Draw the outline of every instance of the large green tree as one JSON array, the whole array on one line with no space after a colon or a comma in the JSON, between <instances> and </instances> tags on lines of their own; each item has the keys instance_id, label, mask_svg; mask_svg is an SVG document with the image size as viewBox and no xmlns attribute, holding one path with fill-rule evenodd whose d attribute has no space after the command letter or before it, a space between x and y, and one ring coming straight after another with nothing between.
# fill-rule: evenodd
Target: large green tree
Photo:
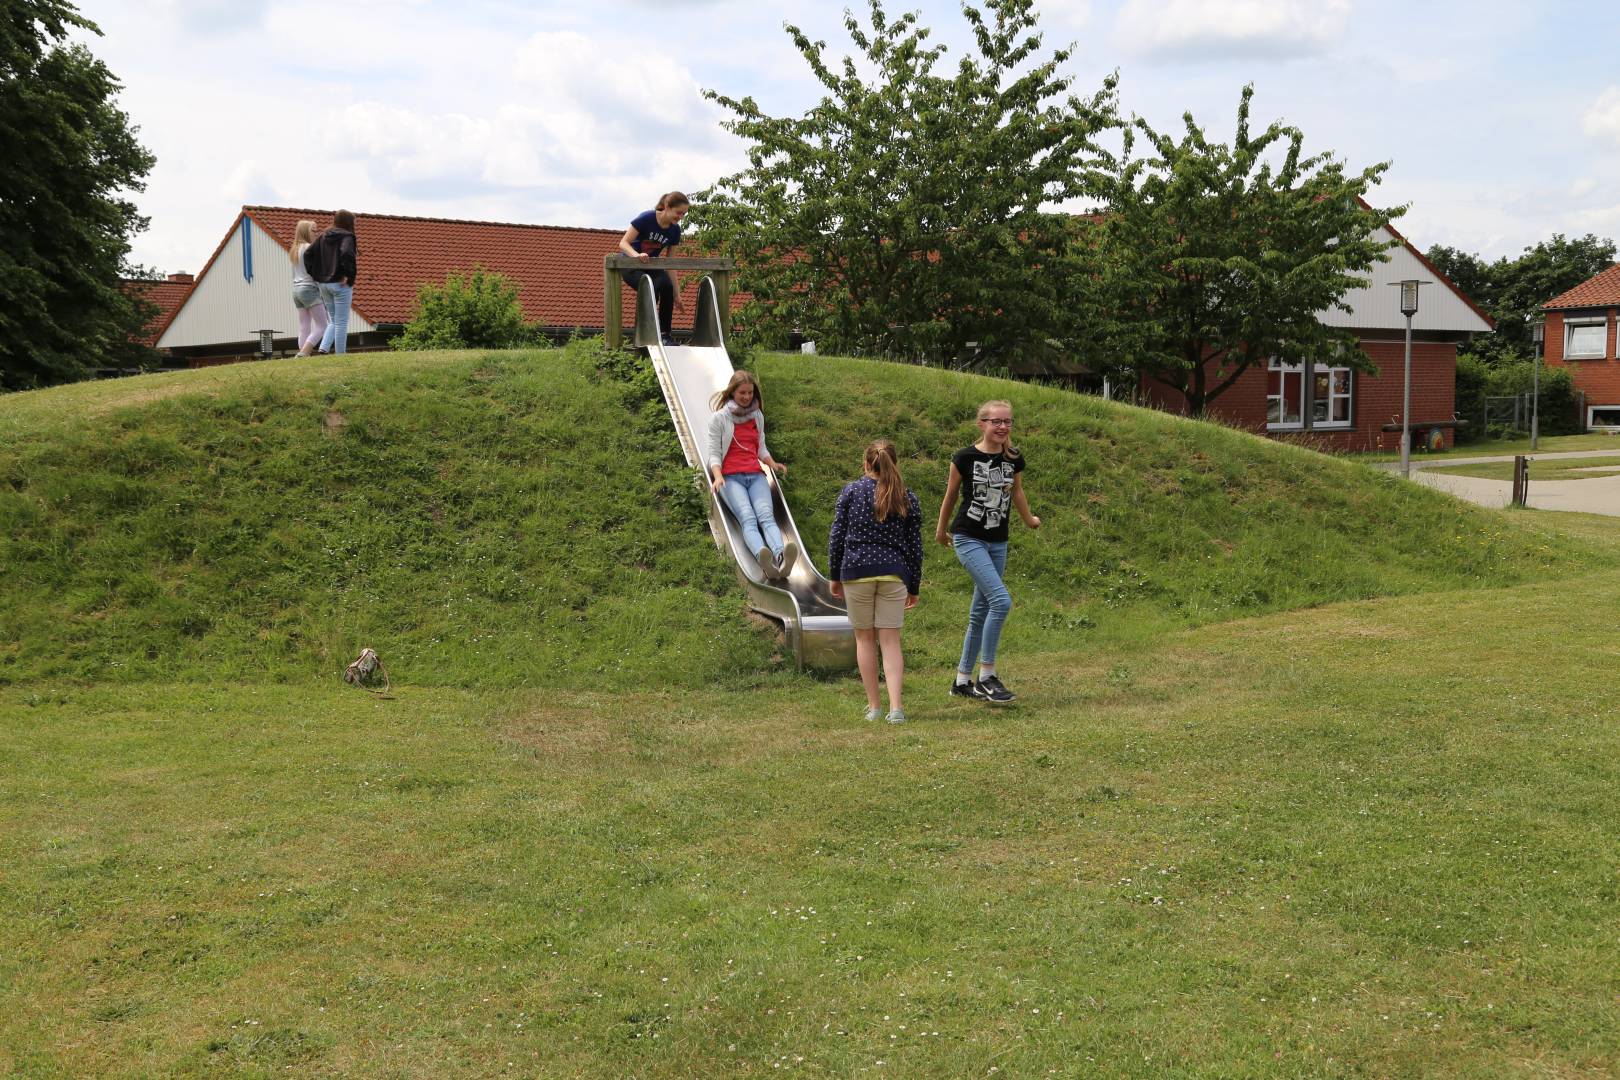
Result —
<instances>
[{"instance_id":1,"label":"large green tree","mask_svg":"<svg viewBox=\"0 0 1620 1080\"><path fill-rule=\"evenodd\" d=\"M1097 154L1094 138L1115 122L1114 79L1089 96L1069 94L1071 78L1059 72L1071 50L1043 52L1032 0L987 0L982 9L963 4L975 45L949 75L936 72L945 53L913 13L890 19L878 0L870 0L867 26L847 11L844 24L858 55L829 60L825 46L790 24L785 28L826 94L803 117L771 117L753 100L705 91L735 116L724 125L748 141L748 167L702 193L691 217L702 245L737 260L741 287L754 298L743 316L744 327L767 340L797 328L826 347L956 363L1000 364L1041 354L1071 332L1088 274L1076 272L1075 223L1054 206L1087 193Z\"/></svg>"},{"instance_id":2,"label":"large green tree","mask_svg":"<svg viewBox=\"0 0 1620 1080\"><path fill-rule=\"evenodd\" d=\"M1323 324L1318 313L1339 306L1392 244L1377 230L1401 211L1371 209L1365 198L1388 165L1351 172L1330 153L1304 154L1301 131L1276 121L1257 134L1250 129L1251 86L1243 89L1231 145L1210 140L1187 113L1181 138L1158 132L1140 118L1129 125L1118 167L1108 182L1106 209L1094 225L1105 264L1099 280L1107 320L1094 350L1162 380L1185 395L1191 414L1200 415L1249 368L1273 357L1294 364L1309 356L1370 371L1373 366L1350 331Z\"/></svg>"},{"instance_id":3,"label":"large green tree","mask_svg":"<svg viewBox=\"0 0 1620 1080\"><path fill-rule=\"evenodd\" d=\"M0 0L0 389L17 389L79 379L100 365L128 354L130 337L139 335L146 310L120 286L133 236L147 225L127 196L140 190L155 160L136 140L136 130L114 103L121 84L85 47L65 40L74 29L100 34L67 0Z\"/></svg>"},{"instance_id":4,"label":"large green tree","mask_svg":"<svg viewBox=\"0 0 1620 1080\"><path fill-rule=\"evenodd\" d=\"M1496 321L1496 332L1471 342L1468 351L1489 364L1509 363L1529 358L1532 347L1529 324L1544 303L1613 265L1617 249L1614 241L1589 234L1574 240L1555 233L1550 239L1526 248L1519 256L1488 262L1473 254L1439 244L1425 252L1430 261L1476 301Z\"/></svg>"}]
</instances>

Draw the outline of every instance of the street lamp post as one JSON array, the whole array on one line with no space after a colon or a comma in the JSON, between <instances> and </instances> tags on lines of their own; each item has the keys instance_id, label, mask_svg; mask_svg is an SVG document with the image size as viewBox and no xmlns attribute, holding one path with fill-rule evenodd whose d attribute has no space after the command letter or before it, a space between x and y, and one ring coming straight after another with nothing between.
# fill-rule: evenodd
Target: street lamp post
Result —
<instances>
[{"instance_id":1,"label":"street lamp post","mask_svg":"<svg viewBox=\"0 0 1620 1080\"><path fill-rule=\"evenodd\" d=\"M1533 344L1533 391L1531 437L1531 450L1538 450L1539 430L1539 368L1544 348L1545 316L1538 315L1531 320L1531 333Z\"/></svg>"},{"instance_id":2,"label":"street lamp post","mask_svg":"<svg viewBox=\"0 0 1620 1080\"><path fill-rule=\"evenodd\" d=\"M1411 426L1410 421L1411 376L1412 318L1417 311L1419 287L1426 283L1415 279L1408 279L1390 284L1400 289L1399 307L1405 318L1405 347L1401 441L1401 470L1403 477L1410 477Z\"/></svg>"}]
</instances>

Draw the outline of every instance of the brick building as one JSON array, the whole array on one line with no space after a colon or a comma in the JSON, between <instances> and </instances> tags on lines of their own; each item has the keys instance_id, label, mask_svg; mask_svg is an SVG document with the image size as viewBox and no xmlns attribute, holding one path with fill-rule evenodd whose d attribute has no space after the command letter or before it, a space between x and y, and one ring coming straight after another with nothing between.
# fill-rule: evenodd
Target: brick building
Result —
<instances>
[{"instance_id":1,"label":"brick building","mask_svg":"<svg viewBox=\"0 0 1620 1080\"><path fill-rule=\"evenodd\" d=\"M355 231L360 256L349 329L349 350L383 347L411 318L419 286L442 283L448 273L481 267L505 275L518 287L518 301L526 319L556 339L565 339L576 327L599 332L605 324L603 257L616 251L622 229L593 229L357 213ZM259 328L274 330L277 349L295 350L296 314L292 303L290 249L298 220L309 219L320 229L332 223L331 210L244 206L195 280L157 325L154 345L176 360L193 363L255 354ZM692 306L675 317L676 331L691 328ZM627 291L623 311L634 314L634 299Z\"/></svg>"},{"instance_id":2,"label":"brick building","mask_svg":"<svg viewBox=\"0 0 1620 1080\"><path fill-rule=\"evenodd\" d=\"M1495 327L1490 318L1392 227L1383 229L1398 245L1389 251L1389 259L1367 275L1367 284L1344 296L1350 310L1331 309L1317 316L1325 324L1354 330L1362 348L1379 370L1361 374L1328 358L1292 365L1253 366L1207 406L1207 415L1255 432L1337 450L1399 449L1400 432L1383 430L1401 421L1406 318L1399 311L1398 290L1388 284L1406 279L1423 280L1418 313L1413 317L1412 376L1413 445L1451 445L1454 440L1456 359L1459 345ZM1187 402L1179 392L1157 380L1145 379L1139 389L1147 404L1184 414Z\"/></svg>"},{"instance_id":3,"label":"brick building","mask_svg":"<svg viewBox=\"0 0 1620 1080\"><path fill-rule=\"evenodd\" d=\"M1550 366L1569 367L1576 388L1585 398L1585 415L1580 419L1587 429L1620 429L1620 343L1617 339L1617 325L1620 321L1620 262L1542 305L1545 316L1545 362Z\"/></svg>"}]
</instances>

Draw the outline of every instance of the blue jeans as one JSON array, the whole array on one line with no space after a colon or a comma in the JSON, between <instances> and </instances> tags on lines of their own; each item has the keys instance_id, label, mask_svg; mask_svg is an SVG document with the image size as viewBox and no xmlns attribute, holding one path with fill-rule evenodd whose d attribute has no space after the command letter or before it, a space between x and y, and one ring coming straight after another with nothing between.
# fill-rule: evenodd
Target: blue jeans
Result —
<instances>
[{"instance_id":1,"label":"blue jeans","mask_svg":"<svg viewBox=\"0 0 1620 1080\"><path fill-rule=\"evenodd\" d=\"M1008 545L1006 541L990 542L960 534L953 534L953 547L959 561L974 581L974 589L967 628L958 670L971 674L976 660L988 664L994 664L1004 621L1011 609L1011 595L1003 581Z\"/></svg>"},{"instance_id":2,"label":"blue jeans","mask_svg":"<svg viewBox=\"0 0 1620 1080\"><path fill-rule=\"evenodd\" d=\"M724 474L721 495L738 521L750 555L756 555L761 547L767 547L778 559L784 551L784 542L775 520L770 485L766 475L761 473Z\"/></svg>"},{"instance_id":3,"label":"blue jeans","mask_svg":"<svg viewBox=\"0 0 1620 1080\"><path fill-rule=\"evenodd\" d=\"M354 286L340 282L318 283L321 301L328 315L328 325L322 337L319 347L321 353L346 353L347 333Z\"/></svg>"}]
</instances>

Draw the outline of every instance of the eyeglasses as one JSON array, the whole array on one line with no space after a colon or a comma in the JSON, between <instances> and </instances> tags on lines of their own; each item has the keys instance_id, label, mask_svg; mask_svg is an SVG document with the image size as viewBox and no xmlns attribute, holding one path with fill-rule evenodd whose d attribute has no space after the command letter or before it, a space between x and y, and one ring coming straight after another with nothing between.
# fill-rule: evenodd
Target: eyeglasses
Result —
<instances>
[{"instance_id":1,"label":"eyeglasses","mask_svg":"<svg viewBox=\"0 0 1620 1080\"><path fill-rule=\"evenodd\" d=\"M981 418L981 422L997 426L1004 426L1008 427L1012 426L1013 422L1011 418Z\"/></svg>"}]
</instances>

